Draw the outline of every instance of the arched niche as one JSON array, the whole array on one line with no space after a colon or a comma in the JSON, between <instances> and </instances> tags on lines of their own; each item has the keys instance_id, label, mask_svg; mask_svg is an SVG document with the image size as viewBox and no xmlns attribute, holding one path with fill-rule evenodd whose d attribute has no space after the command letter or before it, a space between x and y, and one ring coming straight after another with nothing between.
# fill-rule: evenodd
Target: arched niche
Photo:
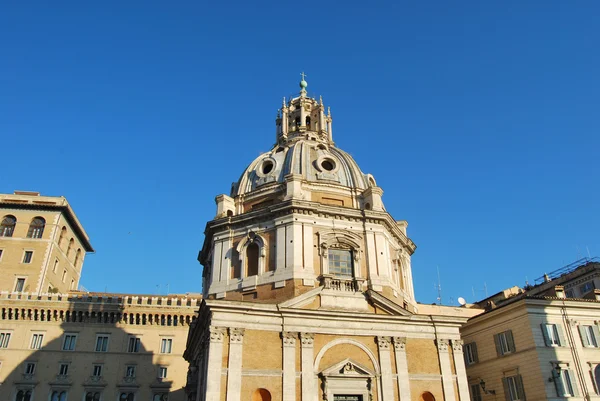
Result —
<instances>
[{"instance_id":1,"label":"arched niche","mask_svg":"<svg viewBox=\"0 0 600 401\"><path fill-rule=\"evenodd\" d=\"M250 232L244 239L239 242L236 248L240 266L239 270L240 278L249 277L249 267L255 271L251 271L252 275L260 275L266 272L266 240L260 235L253 232ZM247 257L256 258L251 261Z\"/></svg>"}]
</instances>

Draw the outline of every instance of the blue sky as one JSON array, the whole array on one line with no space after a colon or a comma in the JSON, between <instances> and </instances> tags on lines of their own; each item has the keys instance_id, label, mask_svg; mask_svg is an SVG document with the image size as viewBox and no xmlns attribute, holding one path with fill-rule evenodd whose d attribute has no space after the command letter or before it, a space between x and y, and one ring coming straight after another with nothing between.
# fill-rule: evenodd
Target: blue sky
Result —
<instances>
[{"instance_id":1,"label":"blue sky","mask_svg":"<svg viewBox=\"0 0 600 401\"><path fill-rule=\"evenodd\" d=\"M372 173L384 191L385 207L396 218L409 220L409 234L418 247L412 261L417 297L421 302L436 302L436 267L441 275L443 303L454 303L458 296L480 298L512 285L521 285L580 257L600 254L600 200L598 154L600 143L600 51L600 3L591 1L413 2L258 2L139 1L71 2L5 3L0 11L0 131L2 159L0 191L29 190L68 197L98 252L87 256L82 284L92 291L156 293L201 291L201 268L196 259L206 222L215 215L214 196L227 192L249 162L274 143L274 118L282 98L298 91L299 72L306 71L310 95L321 95L332 110L334 141L353 155L365 173Z\"/></svg>"}]
</instances>

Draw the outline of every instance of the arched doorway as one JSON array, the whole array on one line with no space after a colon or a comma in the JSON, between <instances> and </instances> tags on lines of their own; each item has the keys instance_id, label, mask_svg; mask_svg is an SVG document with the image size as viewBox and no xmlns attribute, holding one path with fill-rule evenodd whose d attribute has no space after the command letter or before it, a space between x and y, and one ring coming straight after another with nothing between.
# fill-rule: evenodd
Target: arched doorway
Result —
<instances>
[{"instance_id":1,"label":"arched doorway","mask_svg":"<svg viewBox=\"0 0 600 401\"><path fill-rule=\"evenodd\" d=\"M425 391L427 392L423 392L420 397L420 401L435 401L435 398L432 393Z\"/></svg>"}]
</instances>

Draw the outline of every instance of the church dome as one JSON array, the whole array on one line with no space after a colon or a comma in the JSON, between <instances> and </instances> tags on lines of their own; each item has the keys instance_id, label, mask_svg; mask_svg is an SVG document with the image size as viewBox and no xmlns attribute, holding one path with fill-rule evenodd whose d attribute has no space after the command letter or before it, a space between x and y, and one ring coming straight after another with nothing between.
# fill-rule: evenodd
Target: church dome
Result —
<instances>
[{"instance_id":1,"label":"church dome","mask_svg":"<svg viewBox=\"0 0 600 401\"><path fill-rule=\"evenodd\" d=\"M357 189L361 192L371 186L376 185L372 176L363 173L355 161L349 154L330 144L328 145L315 139L296 138L296 140L278 144L270 151L262 154L258 157L245 169L238 182L233 184L231 196L233 197L250 193L262 186L271 183L284 183L286 176L290 174L299 175L306 181L337 185Z\"/></svg>"}]
</instances>

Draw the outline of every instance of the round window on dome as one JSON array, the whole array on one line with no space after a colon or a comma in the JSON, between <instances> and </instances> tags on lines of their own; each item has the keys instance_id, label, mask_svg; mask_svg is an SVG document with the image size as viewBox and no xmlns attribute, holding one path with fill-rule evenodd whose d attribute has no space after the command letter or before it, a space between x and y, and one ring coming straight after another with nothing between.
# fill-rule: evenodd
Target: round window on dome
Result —
<instances>
[{"instance_id":1,"label":"round window on dome","mask_svg":"<svg viewBox=\"0 0 600 401\"><path fill-rule=\"evenodd\" d=\"M329 171L333 171L335 168L335 164L333 160L329 159L325 159L321 162L321 166L324 170Z\"/></svg>"},{"instance_id":2,"label":"round window on dome","mask_svg":"<svg viewBox=\"0 0 600 401\"><path fill-rule=\"evenodd\" d=\"M262 173L266 175L273 171L274 166L273 162L269 160L268 160L264 162L263 163L261 169Z\"/></svg>"}]
</instances>

